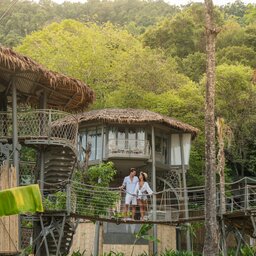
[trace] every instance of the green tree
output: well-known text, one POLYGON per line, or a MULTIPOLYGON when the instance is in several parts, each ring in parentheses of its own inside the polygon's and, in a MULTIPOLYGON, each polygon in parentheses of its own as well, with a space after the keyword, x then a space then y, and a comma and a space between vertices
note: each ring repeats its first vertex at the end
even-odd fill
POLYGON ((217 50, 231 46, 240 46, 244 44, 244 40, 245 34, 244 28, 242 28, 240 24, 233 20, 228 20, 222 27, 222 28, 217 38, 216 46, 217 50))
POLYGON ((245 45, 254 49, 255 52, 256 50, 256 23, 250 25, 245 28, 245 34, 244 43, 245 45))
POLYGON ((226 4, 225 6, 222 6, 222 8, 225 14, 226 18, 227 19, 231 17, 235 19, 240 23, 242 24, 243 23, 243 19, 246 11, 247 10, 247 6, 240 0, 236 0, 235 2, 226 4))
POLYGON ((255 121, 255 114, 256 87, 252 82, 252 77, 253 71, 251 68, 240 65, 230 65, 224 64, 217 67, 217 79, 216 88, 217 98, 216 107, 217 115, 223 116, 229 125, 233 133, 234 137, 233 143, 228 151, 227 158, 230 165, 237 175, 243 175, 247 169, 248 152, 250 151, 249 142, 255 139, 254 133, 255 121))
POLYGON ((195 48, 196 35, 195 30, 195 23, 191 17, 183 13, 180 13, 171 19, 166 18, 155 26, 148 29, 143 36, 143 40, 145 45, 149 46, 152 48, 160 48, 164 50, 169 54, 174 55, 181 57, 185 57, 190 53, 194 52, 195 48))
MULTIPOLYGON (((24 37, 34 31, 36 31, 53 22, 59 22, 65 19, 74 19, 81 22, 96 22, 101 23, 111 22, 117 25, 124 26, 132 22, 136 24, 138 33, 143 33, 146 27, 154 24, 160 19, 164 17, 170 17, 179 12, 179 8, 176 6, 172 6, 162 1, 153 1, 127 0, 103 1, 93 0, 82 3, 75 3, 65 2, 62 4, 57 4, 51 0, 41 0, 37 3, 32 1, 19 1, 12 7, 1 21, 0 26, 0 43, 7 46, 14 46, 20 43, 24 37)), ((9 0, 1 1, 0 10, 0 15, 4 13, 13 1, 9 0)))
POLYGON ((231 64, 243 64, 243 65, 252 67, 252 68, 256 66, 256 52, 251 48, 244 46, 230 46, 219 50, 217 53, 217 60, 218 64, 224 64, 222 63, 231 64))
POLYGON ((152 91, 159 94, 172 88, 178 88, 182 85, 187 84, 190 80, 185 76, 178 73, 176 61, 171 58, 167 58, 160 52, 154 51, 148 48, 144 48, 141 42, 126 31, 116 27, 109 23, 101 26, 91 23, 83 24, 73 20, 66 20, 59 23, 53 23, 42 30, 31 34, 23 40, 23 44, 16 48, 18 51, 28 55, 51 69, 85 81, 96 91, 97 99, 93 108, 102 108, 115 105, 120 107, 137 106, 141 106, 139 92, 146 91, 152 91), (135 96, 130 103, 131 95, 138 95, 137 100, 135 96))
MULTIPOLYGON (((168 55, 177 56, 181 58, 185 57, 189 54, 196 52, 205 52, 204 46, 205 44, 204 21, 204 8, 203 4, 198 3, 194 3, 189 5, 171 19, 166 18, 161 21, 155 25, 147 29, 143 36, 144 44, 153 48, 160 48, 164 50, 168 55)), ((221 12, 218 8, 214 8, 214 21, 220 26, 223 22, 223 16, 221 12)))
POLYGON ((256 7, 255 3, 253 6, 253 4, 249 4, 247 7, 246 12, 244 16, 245 22, 248 24, 255 23, 256 21, 256 7))
POLYGON ((199 82, 202 78, 206 70, 206 57, 205 53, 200 52, 197 52, 190 54, 185 58, 182 59, 180 65, 180 72, 184 74, 190 78, 192 80, 196 82, 199 82))

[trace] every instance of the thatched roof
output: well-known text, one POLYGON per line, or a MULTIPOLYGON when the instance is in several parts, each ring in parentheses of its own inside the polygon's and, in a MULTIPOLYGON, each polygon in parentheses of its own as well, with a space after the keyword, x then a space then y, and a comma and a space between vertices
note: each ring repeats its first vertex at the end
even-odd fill
POLYGON ((81 81, 49 70, 34 61, 30 58, 15 52, 11 49, 0 46, 0 93, 3 92, 9 95, 11 81, 16 84, 20 101, 24 103, 38 104, 39 96, 43 89, 46 91, 48 98, 48 106, 59 109, 71 111, 84 110, 94 99, 94 91, 81 81))
POLYGON ((77 115, 78 121, 79 123, 93 121, 101 121, 104 123, 110 123, 131 124, 150 123, 163 124, 173 129, 183 131, 181 132, 191 133, 194 138, 199 131, 198 129, 188 124, 182 122, 173 118, 162 115, 151 111, 139 109, 132 109, 109 109, 95 110, 83 113, 77 115))

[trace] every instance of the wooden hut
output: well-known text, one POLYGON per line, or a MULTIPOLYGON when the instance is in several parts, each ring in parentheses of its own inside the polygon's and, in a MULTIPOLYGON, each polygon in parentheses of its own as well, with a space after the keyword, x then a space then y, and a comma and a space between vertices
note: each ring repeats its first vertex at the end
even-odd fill
MULTIPOLYGON (((35 148, 38 156, 37 168, 31 170, 35 178, 34 182, 40 181, 41 190, 44 194, 44 183, 51 181, 57 182, 69 178, 73 169, 76 156, 74 148, 72 146, 77 136, 77 127, 73 126, 71 128, 66 126, 56 132, 52 125, 53 121, 68 114, 60 111, 75 112, 83 110, 94 100, 94 93, 86 84, 81 81, 56 72, 50 71, 30 58, 16 52, 11 49, 0 46, 0 161, 0 170, 7 169, 7 178, 10 164, 14 167, 16 172, 15 183, 11 182, 10 185, 20 185, 20 149, 25 145, 35 148), (24 111, 24 106, 31 106, 24 111)), ((52 245, 49 237, 45 238, 42 232, 43 226, 54 220, 66 219, 62 226, 62 231, 71 233, 69 219, 55 214, 55 216, 40 216, 41 224, 35 217, 34 237, 37 236, 37 244, 35 250, 38 255, 49 255, 56 252, 64 254, 69 249, 69 244, 61 245, 62 237, 51 238, 59 241, 58 246, 52 245), (48 240, 43 248, 41 240, 48 240)), ((0 253, 9 254, 17 254, 21 249, 21 228, 17 217, 0 219, 0 240, 6 243, 0 243, 0 253), (12 230, 16 228, 19 230, 12 230)), ((1 180, 1 189, 6 188, 1 180)))
MULTIPOLYGON (((196 136, 199 131, 197 128, 173 118, 143 109, 102 109, 81 113, 76 116, 79 124, 79 139, 78 143, 79 153, 79 160, 82 164, 87 158, 85 154, 90 144, 90 151, 88 164, 89 166, 108 161, 113 161, 118 173, 112 186, 121 186, 123 178, 129 174, 129 169, 133 167, 140 171, 147 171, 151 185, 154 192, 166 189, 171 189, 174 196, 171 193, 167 196, 174 198, 177 194, 177 201, 170 207, 170 199, 167 198, 163 200, 154 195, 152 204, 153 208, 152 213, 149 217, 153 221, 175 221, 177 217, 171 213, 176 211, 173 207, 178 208, 183 207, 184 218, 188 218, 186 174, 189 168, 189 159, 191 142, 196 136), (168 201, 169 205, 161 205, 168 201), (179 203, 180 201, 184 201, 180 207, 179 203)), ((132 244, 134 240, 132 233, 127 234, 125 224, 123 228, 117 225, 108 224, 104 226, 104 230, 103 243, 115 245, 121 241, 119 236, 126 236, 126 240, 132 244), (122 235, 120 230, 125 231, 122 235)), ((95 243, 95 248, 94 255, 97 255, 99 250, 95 243)), ((155 243, 153 253, 157 253, 157 243, 155 243)), ((157 236, 157 228, 155 225, 154 230, 154 235, 157 236)), ((187 236, 187 242, 189 245, 189 233, 187 236)))

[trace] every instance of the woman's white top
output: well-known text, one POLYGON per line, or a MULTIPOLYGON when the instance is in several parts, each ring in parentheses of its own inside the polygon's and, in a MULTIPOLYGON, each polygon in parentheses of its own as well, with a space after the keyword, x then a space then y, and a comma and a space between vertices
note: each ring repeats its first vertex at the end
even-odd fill
POLYGON ((139 183, 139 181, 136 185, 135 189, 135 193, 138 197, 138 199, 143 200, 147 200, 147 194, 151 195, 152 193, 153 195, 153 192, 149 186, 148 182, 144 182, 143 186, 141 188, 139 183))

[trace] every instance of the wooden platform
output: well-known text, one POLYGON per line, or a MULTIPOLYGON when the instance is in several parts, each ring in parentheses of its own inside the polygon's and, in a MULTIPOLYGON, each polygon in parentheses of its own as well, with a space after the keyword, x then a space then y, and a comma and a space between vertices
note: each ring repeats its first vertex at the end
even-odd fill
MULTIPOLYGON (((18 225, 19 227, 19 222, 18 215, 11 215, 13 216, 0 217, 0 254, 3 255, 13 255, 18 253, 19 251, 19 230, 18 225)), ((10 169, 8 165, 4 165, 0 166, 0 190, 9 189, 7 188, 15 187, 16 185, 16 172, 15 168, 11 167, 10 169)))
POLYGON ((246 234, 251 235, 249 236, 254 237, 254 229, 253 224, 251 218, 253 216, 256 214, 255 210, 253 211, 248 210, 246 211, 237 211, 232 213, 228 213, 224 215, 224 222, 242 231, 246 234))

